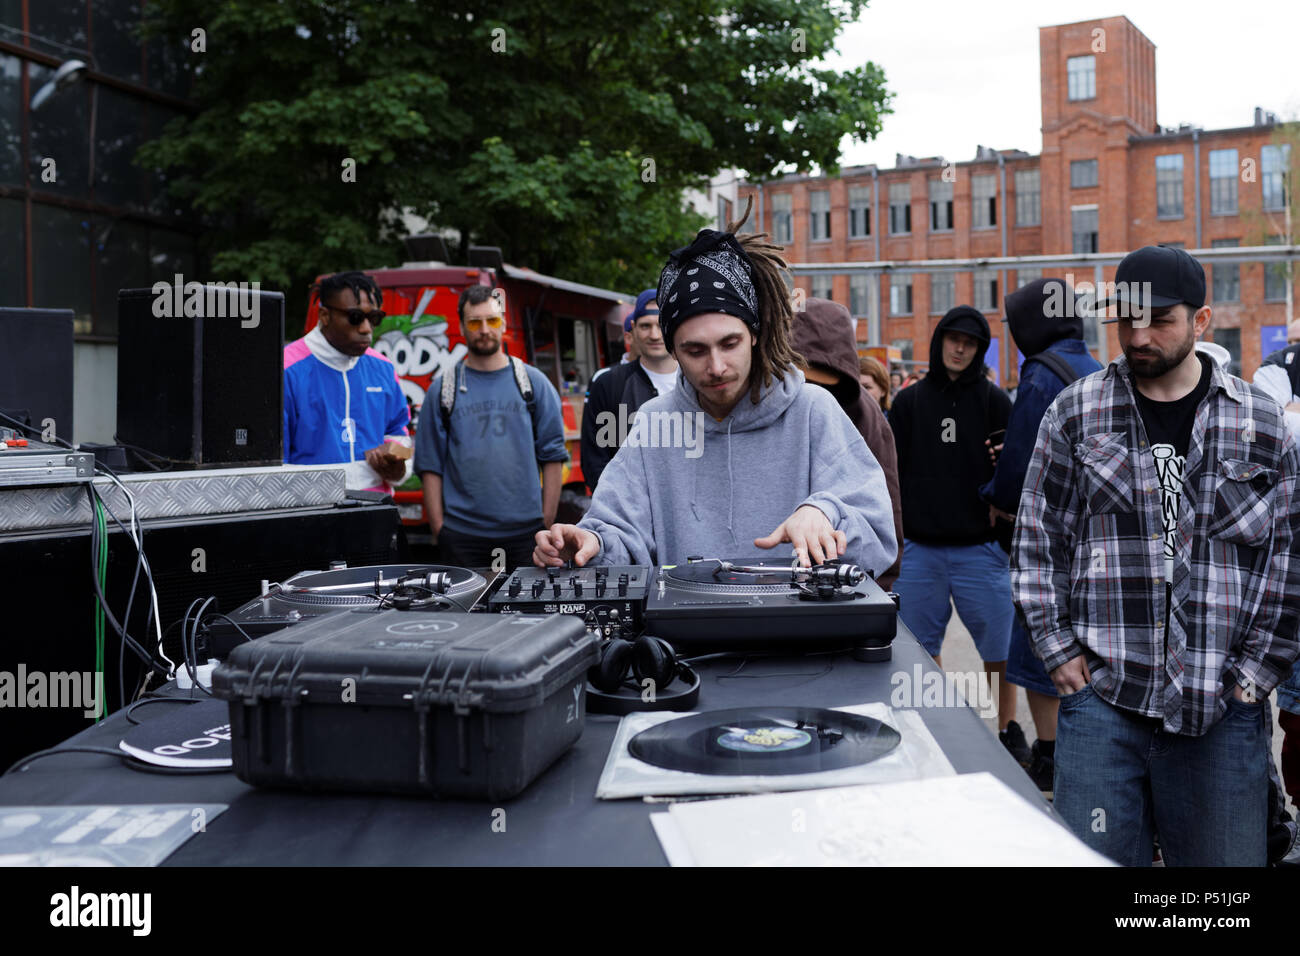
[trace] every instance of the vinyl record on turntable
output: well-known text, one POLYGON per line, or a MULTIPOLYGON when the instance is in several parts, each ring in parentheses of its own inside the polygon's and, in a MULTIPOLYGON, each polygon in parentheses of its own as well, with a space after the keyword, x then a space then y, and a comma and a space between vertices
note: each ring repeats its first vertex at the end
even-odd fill
POLYGON ((898 731, 877 719, 836 710, 796 707, 768 707, 712 711, 668 721, 646 729, 629 740, 628 750, 635 758, 665 769, 716 775, 779 775, 812 773, 858 766, 883 756, 897 747, 901 739, 898 731))

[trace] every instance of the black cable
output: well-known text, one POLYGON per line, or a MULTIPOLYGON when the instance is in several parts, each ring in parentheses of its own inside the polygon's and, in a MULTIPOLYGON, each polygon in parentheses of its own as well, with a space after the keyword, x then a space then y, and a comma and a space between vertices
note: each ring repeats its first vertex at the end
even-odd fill
MULTIPOLYGON (((126 611, 123 619, 126 626, 130 625, 131 616, 142 567, 147 571, 146 577, 150 588, 144 633, 148 633, 149 625, 153 618, 153 605, 152 596, 155 587, 150 569, 145 561, 143 547, 144 531, 143 526, 138 526, 139 540, 129 533, 101 496, 101 504, 105 511, 136 546, 137 554, 136 566, 128 596, 126 611)), ((120 706, 125 706, 127 702, 125 694, 125 656, 126 642, 119 641, 118 684, 120 706)), ((96 467, 116 476, 109 466, 97 462, 96 467)))
POLYGON ((81 745, 69 747, 56 747, 34 753, 17 761, 6 770, 4 776, 15 773, 24 771, 28 765, 38 759, 54 755, 66 753, 93 753, 121 758, 125 752, 114 748, 81 745))
POLYGON ((213 612, 209 615, 209 619, 214 618, 220 618, 225 620, 231 624, 243 637, 245 641, 250 642, 254 640, 236 621, 224 613, 217 612, 213 612))
MULTIPOLYGON (((96 595, 108 621, 115 631, 150 668, 166 677, 170 677, 166 669, 156 662, 135 639, 128 634, 112 612, 98 578, 98 566, 96 561, 92 581, 96 595)), ((86 482, 87 496, 91 499, 92 523, 92 559, 97 551, 99 538, 96 523, 93 519, 94 507, 99 495, 91 482, 86 482)))
POLYGON ((105 747, 82 746, 52 748, 32 754, 14 763, 2 776, 26 771, 30 764, 41 758, 68 753, 92 753, 119 758, 125 767, 139 771, 167 775, 194 775, 232 772, 234 767, 204 767, 182 768, 150 764, 133 757, 122 750, 105 747))
POLYGON ((193 691, 196 686, 211 698, 213 696, 210 690, 200 682, 198 672, 198 635, 203 615, 209 605, 217 600, 215 596, 210 596, 204 602, 196 614, 187 650, 187 664, 191 681, 191 697, 194 697, 193 691))
MULTIPOLYGON (((34 435, 39 436, 44 435, 43 430, 31 425, 22 422, 3 413, 0 413, 1 418, 18 427, 34 435)), ((53 436, 54 442, 70 450, 76 451, 75 446, 63 439, 58 438, 56 434, 53 436)), ((36 439, 43 441, 43 438, 36 439)))
POLYGON ((177 703, 187 705, 202 702, 196 699, 165 696, 151 697, 136 701, 127 707, 125 713, 126 719, 131 723, 137 725, 141 723, 132 716, 135 709, 148 704, 161 702, 168 703, 177 703))

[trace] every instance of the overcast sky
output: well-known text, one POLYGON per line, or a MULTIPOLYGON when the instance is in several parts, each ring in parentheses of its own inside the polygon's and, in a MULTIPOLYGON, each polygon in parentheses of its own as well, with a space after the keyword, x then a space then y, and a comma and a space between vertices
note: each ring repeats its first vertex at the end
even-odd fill
POLYGON ((840 34, 839 56, 826 62, 841 70, 870 60, 882 67, 895 100, 878 139, 865 144, 845 141, 842 163, 894 166, 896 153, 970 161, 978 145, 1041 151, 1041 120, 1038 27, 1125 15, 1156 47, 1157 122, 1166 127, 1188 122, 1210 129, 1251 125, 1255 105, 1276 113, 1282 118, 1300 118, 1300 1, 1234 2, 1222 0, 1108 0, 1104 3, 1069 0, 1008 0, 986 3, 946 0, 872 0, 859 21, 840 34))

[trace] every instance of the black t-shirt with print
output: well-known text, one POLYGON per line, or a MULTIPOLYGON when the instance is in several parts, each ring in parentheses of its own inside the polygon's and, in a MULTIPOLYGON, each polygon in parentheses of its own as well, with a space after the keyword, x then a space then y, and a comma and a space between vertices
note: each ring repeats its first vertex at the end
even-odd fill
POLYGON ((1148 441, 1146 453, 1153 456, 1155 468, 1161 488, 1166 582, 1172 588, 1177 537, 1177 527, 1185 476, 1185 462, 1195 421, 1196 409, 1209 390, 1211 378, 1211 360, 1206 356, 1197 354, 1202 366, 1201 377, 1196 387, 1184 397, 1170 402, 1155 401, 1143 395, 1134 382, 1134 392, 1138 410, 1144 425, 1148 441))
POLYGON ((1211 379, 1211 360, 1205 355, 1197 354, 1202 366, 1202 374, 1196 387, 1183 398, 1170 402, 1155 401, 1145 396, 1135 386, 1134 391, 1138 408, 1151 446, 1162 445, 1171 446, 1178 457, 1185 458, 1189 447, 1197 408, 1209 390, 1211 379))

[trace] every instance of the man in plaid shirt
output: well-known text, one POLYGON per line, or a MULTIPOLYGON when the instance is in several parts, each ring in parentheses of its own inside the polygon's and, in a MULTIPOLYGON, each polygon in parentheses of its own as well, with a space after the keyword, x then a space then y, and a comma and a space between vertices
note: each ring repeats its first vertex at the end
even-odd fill
POLYGON ((1020 501, 1012 558, 1013 592, 1035 646, 1061 696, 1054 806, 1078 837, 1097 850, 1128 866, 1150 864, 1154 829, 1170 865, 1264 865, 1270 753, 1266 696, 1288 674, 1300 648, 1300 560, 1292 560, 1293 541, 1300 544, 1300 454, 1275 401, 1198 354, 1193 345, 1210 324, 1203 269, 1186 251, 1164 246, 1144 248, 1127 256, 1117 269, 1118 335, 1125 356, 1063 390, 1044 416, 1020 501))

